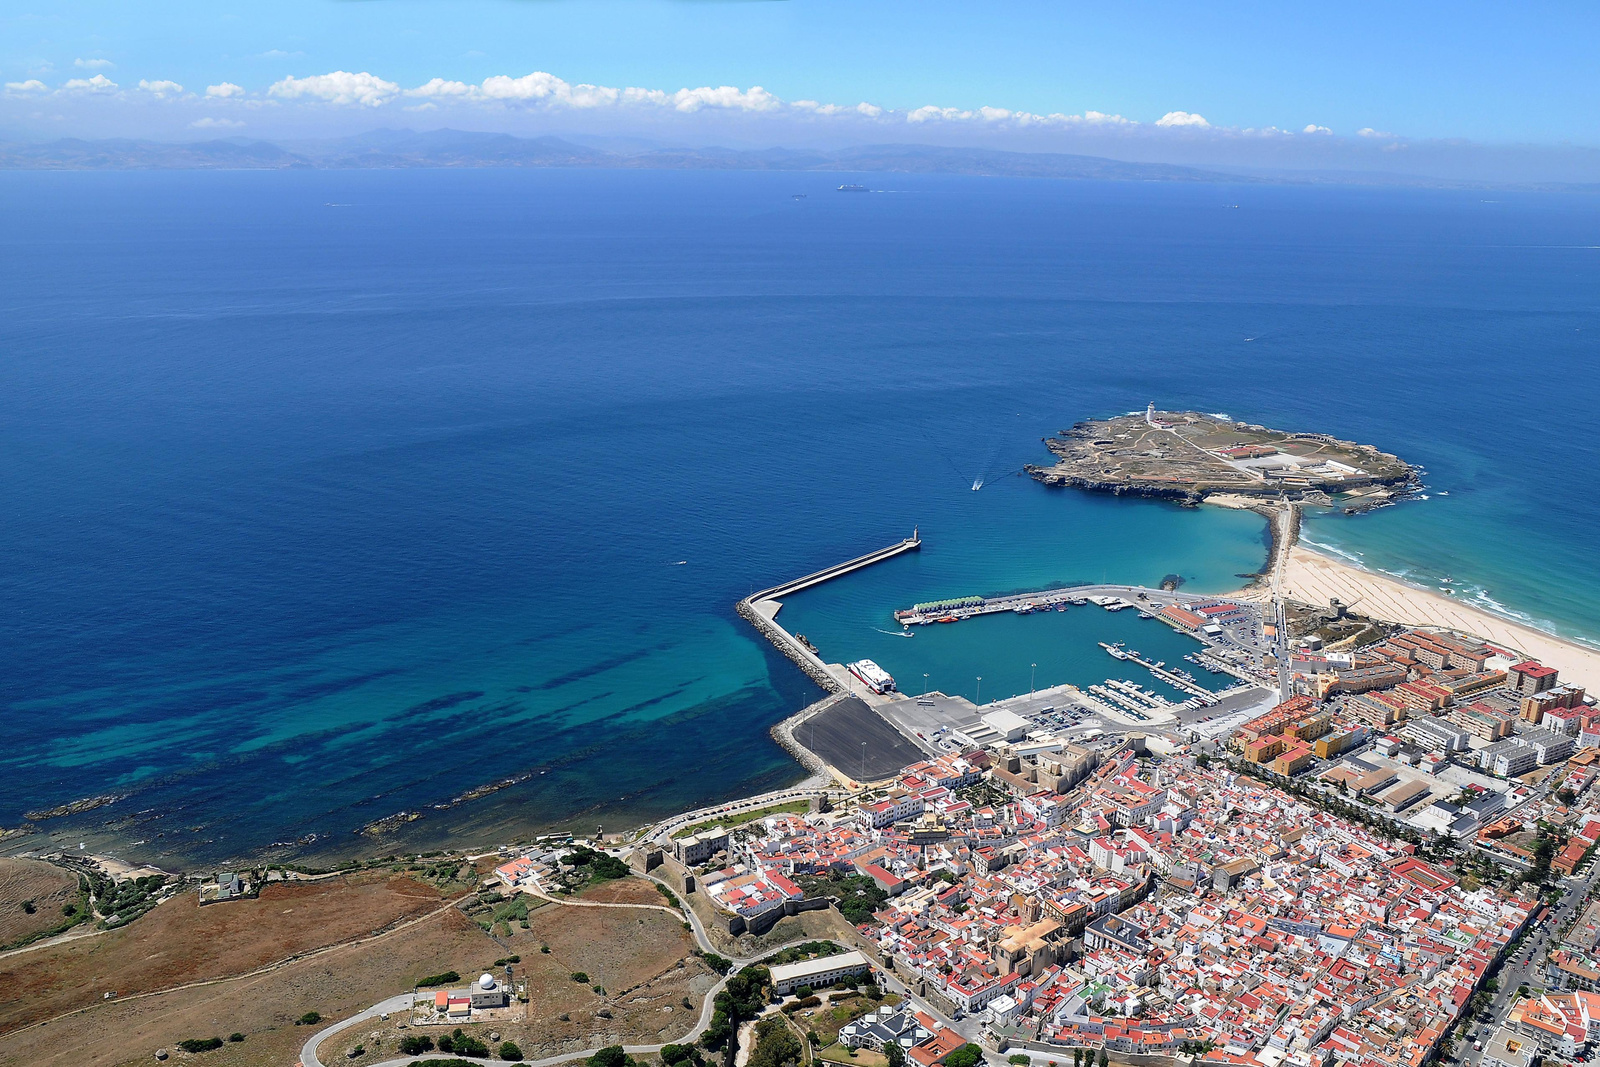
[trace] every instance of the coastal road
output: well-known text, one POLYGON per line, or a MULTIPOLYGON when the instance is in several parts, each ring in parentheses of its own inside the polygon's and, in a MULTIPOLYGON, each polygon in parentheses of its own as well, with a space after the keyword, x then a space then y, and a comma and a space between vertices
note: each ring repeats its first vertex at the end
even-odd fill
POLYGON ((648 829, 641 840, 664 843, 679 831, 698 822, 713 819, 720 815, 729 815, 756 810, 793 800, 808 799, 820 796, 845 796, 844 790, 821 786, 810 787, 803 785, 771 792, 671 816, 648 829))
MULTIPOLYGON (((756 956, 731 959, 732 967, 706 994, 695 1027, 673 1042, 645 1045, 624 1045, 624 1051, 632 1056, 656 1053, 666 1044, 691 1044, 698 1041, 709 1026, 714 1010, 714 999, 739 970, 788 948, 824 939, 805 937, 773 947, 756 956)), ((409 1009, 413 994, 408 993, 387 999, 359 1014, 321 1030, 303 1046, 298 1067, 333 1067, 318 1059, 317 1046, 338 1032, 386 1013, 409 1009)), ((584 1060, 598 1050, 598 1046, 543 1058, 523 1061, 524 1067, 549 1067, 584 1060)), ((436 1051, 415 1056, 403 1056, 370 1063, 365 1067, 399 1067, 442 1055, 436 1051)), ((703 941, 704 934, 690 912, 698 941, 703 941)), ((926 1009, 946 1025, 952 1025, 939 1013, 926 1009)), ((854 946, 831 942, 848 950, 854 946)), ((427 1033, 419 1028, 416 1033, 427 1033)))

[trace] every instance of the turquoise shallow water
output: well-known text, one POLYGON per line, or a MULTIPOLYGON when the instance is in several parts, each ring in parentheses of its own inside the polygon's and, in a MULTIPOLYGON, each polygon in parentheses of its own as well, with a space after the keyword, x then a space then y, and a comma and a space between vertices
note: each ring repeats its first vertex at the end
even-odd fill
POLYGON ((1154 501, 1116 499, 1045 488, 1029 479, 1009 478, 987 483, 979 493, 955 484, 947 492, 952 518, 924 531, 924 547, 786 599, 777 619, 792 632, 805 633, 830 663, 870 657, 891 673, 906 693, 930 688, 987 701, 1064 683, 1086 685, 1114 677, 1151 683, 1146 671, 1123 668, 1099 647, 1099 642, 1123 641, 1149 658, 1182 666, 1181 655, 1197 650, 1197 643, 1131 610, 1111 614, 1093 605, 1025 616, 996 614, 953 624, 917 627, 910 640, 879 632, 898 630, 892 611, 925 601, 1099 582, 1157 585, 1170 574, 1183 577, 1185 591, 1218 592, 1238 589, 1263 563, 1265 522, 1255 514, 1210 508, 1194 510, 1154 501))
POLYGON ((793 780, 797 772, 766 731, 818 693, 732 612, 743 594, 897 540, 920 523, 927 550, 795 598, 784 621, 825 645, 958 690, 983 673, 986 697, 1024 688, 1024 664, 1039 662, 1041 684, 1099 666, 1074 629, 1104 613, 991 620, 908 641, 872 634, 870 622, 921 598, 1101 579, 1152 582, 1177 572, 1195 589, 1222 590, 1262 564, 1264 524, 1253 516, 1049 491, 1008 474, 1047 457, 1039 440, 1076 420, 1160 403, 1367 440, 1425 464, 1444 496, 1355 519, 1312 520, 1308 533, 1393 569, 1439 568, 1566 632, 1598 635, 1594 438, 1600 204, 1577 195, 1318 188, 1008 181, 931 176, 863 179, 884 193, 842 197, 843 175, 474 171, 469 172, 0 174, 0 701, 12 727, 0 759, 0 827, 41 809, 112 791, 125 799, 82 816, 40 822, 52 839, 180 864, 299 849, 325 854, 496 840, 548 826, 615 826, 793 780), (368 840, 355 829, 401 810, 423 812, 399 834, 368 840), (456 803, 467 790, 510 780, 487 798, 456 803))

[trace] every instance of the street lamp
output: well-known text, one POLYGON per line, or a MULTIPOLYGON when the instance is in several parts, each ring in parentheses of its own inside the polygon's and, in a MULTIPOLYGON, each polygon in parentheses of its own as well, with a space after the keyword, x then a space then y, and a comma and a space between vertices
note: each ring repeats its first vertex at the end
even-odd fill
POLYGON ((1035 674, 1037 666, 1036 662, 1035 663, 1030 664, 1030 699, 1033 698, 1035 691, 1035 674))
POLYGON ((923 673, 924 681, 924 691, 923 695, 926 696, 929 691, 929 685, 928 681, 929 677, 928 671, 923 673))
POLYGON ((975 703, 981 706, 981 686, 982 676, 977 676, 977 695, 975 703))

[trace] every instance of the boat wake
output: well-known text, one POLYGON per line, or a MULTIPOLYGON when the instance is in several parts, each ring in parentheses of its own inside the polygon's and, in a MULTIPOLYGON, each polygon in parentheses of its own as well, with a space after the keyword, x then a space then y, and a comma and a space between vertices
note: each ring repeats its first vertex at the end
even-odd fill
POLYGON ((879 628, 873 628, 879 633, 897 637, 912 638, 916 636, 915 633, 909 630, 893 631, 886 630, 879 628))
POLYGON ((975 492, 980 490, 983 486, 984 483, 982 477, 975 479, 970 489, 975 492))

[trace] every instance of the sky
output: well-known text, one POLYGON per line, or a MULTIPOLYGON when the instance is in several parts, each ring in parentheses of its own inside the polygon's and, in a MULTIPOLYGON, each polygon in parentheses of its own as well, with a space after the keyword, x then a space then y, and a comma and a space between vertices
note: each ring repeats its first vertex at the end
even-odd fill
POLYGON ((1095 148, 1110 156, 1203 162, 1217 156, 1262 166, 1403 166, 1408 158, 1532 159, 1590 168, 1600 147, 1599 6, 1593 3, 1343 2, 1339 4, 1123 2, 738 0, 170 0, 137 5, 118 0, 3 0, 0 11, 0 139, 129 136, 176 140, 222 135, 276 138, 340 134, 381 127, 438 127, 642 137, 673 143, 831 146, 905 140, 1053 151, 1095 148))

